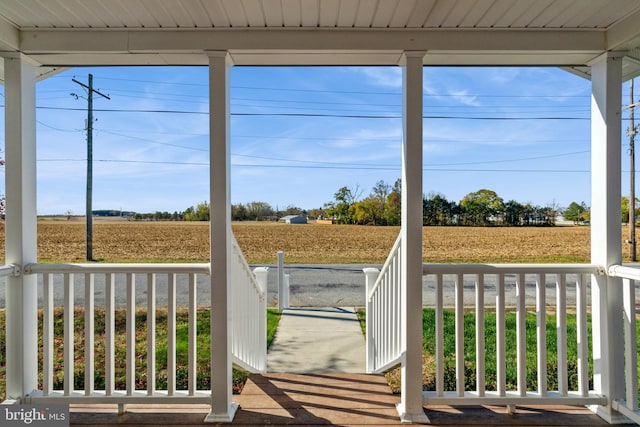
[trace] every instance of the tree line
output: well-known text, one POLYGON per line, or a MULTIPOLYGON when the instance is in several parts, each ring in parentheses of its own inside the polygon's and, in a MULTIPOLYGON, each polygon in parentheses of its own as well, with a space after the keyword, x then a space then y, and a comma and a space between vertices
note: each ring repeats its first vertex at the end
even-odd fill
MULTIPOLYGON (((553 202, 543 206, 503 199, 493 190, 481 189, 467 194, 458 202, 450 200, 441 193, 432 192, 423 196, 423 226, 554 226, 559 216, 575 224, 588 223, 590 216, 589 207, 583 202, 573 202, 567 207, 563 209, 553 202)), ((381 180, 376 183, 369 194, 363 197, 364 190, 357 186, 353 187, 343 186, 334 193, 334 199, 324 204, 322 208, 307 210, 291 205, 283 209, 273 208, 269 203, 256 201, 231 205, 231 220, 236 221, 276 221, 287 215, 305 215, 312 219, 329 219, 338 224, 373 225, 400 225, 401 215, 401 182, 398 178, 392 185, 381 180)), ((182 212, 157 212, 149 214, 135 214, 133 220, 209 221, 210 205, 206 201, 190 207, 182 212)), ((621 197, 622 214, 621 222, 628 222, 630 205, 628 197, 621 197)), ((636 217, 640 219, 639 200, 636 200, 636 217)))
MULTIPOLYGON (((555 225, 556 219, 561 212, 560 208, 554 203, 544 206, 533 205, 529 203, 524 204, 514 200, 504 201, 494 190, 482 189, 469 193, 459 202, 448 200, 442 193, 433 193, 423 196, 423 226, 489 226, 496 225, 519 226, 548 226, 555 225)), ((347 224, 376 225, 399 225, 401 208, 400 181, 398 180, 392 187, 382 181, 378 182, 368 197, 358 202, 353 196, 359 193, 344 186, 335 193, 335 201, 325 205, 325 213, 336 222, 347 224)))
MULTIPOLYGON (((423 196, 423 226, 554 226, 559 215, 564 214, 564 218, 577 224, 589 220, 589 208, 583 203, 573 202, 568 208, 563 210, 553 202, 545 206, 523 203, 513 200, 504 201, 494 190, 482 189, 467 194, 458 202, 448 199, 443 194, 433 192, 423 196)), ((369 194, 363 197, 364 190, 357 186, 353 187, 343 186, 334 193, 334 199, 324 204, 322 208, 306 210, 293 206, 288 206, 284 209, 273 208, 269 203, 256 201, 231 205, 231 220, 236 221, 275 221, 287 215, 305 215, 312 219, 329 219, 338 224, 393 226, 401 225, 401 182, 398 178, 392 185, 381 180, 374 185, 369 194)), ((137 214, 133 219, 154 220, 209 221, 210 205, 206 201, 190 207, 184 211, 171 214, 162 211, 143 215, 137 214)), ((623 198, 623 222, 625 213, 625 198, 623 198)), ((626 215, 628 219, 628 202, 626 215)))

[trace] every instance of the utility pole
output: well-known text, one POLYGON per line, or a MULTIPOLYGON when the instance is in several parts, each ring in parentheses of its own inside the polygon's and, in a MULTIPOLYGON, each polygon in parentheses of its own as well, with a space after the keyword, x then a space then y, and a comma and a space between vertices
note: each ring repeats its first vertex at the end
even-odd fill
POLYGON ((88 102, 88 111, 86 128, 87 134, 87 172, 86 195, 86 261, 93 261, 92 244, 92 192, 93 170, 93 94, 94 92, 103 97, 110 100, 110 97, 94 89, 93 88, 93 74, 88 74, 88 86, 74 78, 71 80, 87 90, 88 94, 87 98, 88 102))
POLYGON ((629 244, 629 257, 631 262, 636 262, 636 238, 635 191, 635 136, 638 132, 638 128, 636 128, 634 120, 634 109, 638 106, 638 102, 634 104, 634 81, 633 77, 630 81, 630 105, 627 107, 631 110, 629 114, 630 124, 627 133, 629 136, 630 172, 630 185, 629 208, 629 238, 627 241, 629 244))

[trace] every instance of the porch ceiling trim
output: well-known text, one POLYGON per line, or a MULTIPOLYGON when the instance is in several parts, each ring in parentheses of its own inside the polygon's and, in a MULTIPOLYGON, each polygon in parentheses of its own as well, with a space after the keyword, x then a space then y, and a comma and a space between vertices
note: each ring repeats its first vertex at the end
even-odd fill
MULTIPOLYGON (((443 0, 210 0, 206 2, 187 0, 5 0, 0 3, 0 57, 12 53, 22 53, 41 66, 37 74, 45 76, 57 67, 127 65, 208 65, 206 51, 228 51, 237 65, 397 65, 403 51, 426 51, 424 65, 483 66, 560 66, 588 78, 591 72, 586 65, 605 52, 618 51, 627 53, 623 70, 625 80, 640 75, 640 64, 630 60, 640 47, 640 3, 636 0, 489 0, 476 2, 443 0)), ((5 74, 0 60, 0 83, 5 74)))
POLYGON ((20 31, 10 23, 0 17, 0 51, 18 51, 20 44, 20 31))
POLYGON ((147 30, 22 30, 20 36, 20 50, 45 66, 62 66, 108 64, 114 65, 135 64, 161 65, 183 63, 206 65, 205 51, 229 50, 238 65, 339 65, 348 64, 381 65, 396 64, 403 51, 426 50, 425 64, 438 65, 480 65, 484 64, 523 65, 573 65, 585 63, 606 50, 606 32, 599 30, 524 30, 520 29, 470 30, 434 29, 430 30, 362 29, 312 29, 271 28, 267 29, 147 30), (137 58, 117 58, 122 54, 145 55, 137 58), (200 59, 188 59, 197 55, 200 59))

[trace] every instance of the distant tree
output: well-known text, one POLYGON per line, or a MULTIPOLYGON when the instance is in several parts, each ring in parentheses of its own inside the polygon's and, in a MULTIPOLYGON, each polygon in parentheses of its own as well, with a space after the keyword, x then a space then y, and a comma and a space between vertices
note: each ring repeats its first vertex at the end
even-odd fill
MULTIPOLYGON (((580 222, 585 220, 585 214, 588 210, 588 209, 584 201, 579 204, 576 202, 572 202, 564 211, 564 216, 563 214, 565 220, 572 221, 576 224, 580 222)), ((627 212, 627 221, 628 219, 628 210, 627 212)))
POLYGON ((396 226, 401 224, 401 181, 402 180, 398 179, 387 196, 384 209, 384 216, 386 224, 389 225, 396 226))
POLYGON ((308 212, 308 213, 312 218, 316 219, 320 219, 324 218, 325 214, 324 215, 324 210, 320 208, 316 208, 314 209, 310 209, 308 212))
POLYGON ((433 193, 433 192, 423 197, 423 224, 437 226, 450 225, 456 223, 456 217, 459 212, 457 204, 446 199, 446 197, 440 193, 433 193))
POLYGON ((183 215, 183 219, 186 221, 209 221, 210 217, 210 206, 208 202, 204 201, 204 202, 198 204, 195 208, 191 207, 186 210, 183 215))
POLYGON ((511 226, 517 226, 523 224, 523 219, 525 208, 522 204, 514 200, 510 200, 504 204, 504 214, 503 219, 505 224, 511 226))
POLYGON ((283 216, 292 215, 300 215, 304 213, 303 209, 296 207, 292 205, 290 205, 282 212, 283 214, 283 216))
MULTIPOLYGON (((622 215, 622 222, 627 223, 629 222, 629 215, 630 209, 629 198, 627 197, 622 197, 621 201, 622 215)), ((640 201, 637 197, 636 200, 635 207, 636 219, 639 219, 640 210, 638 208, 640 201)))
POLYGON ((246 206, 248 217, 251 220, 260 221, 268 219, 272 216, 274 212, 270 205, 265 202, 261 202, 255 201, 247 204, 246 206))
POLYGON ((344 224, 349 224, 355 222, 351 215, 350 208, 358 199, 362 192, 357 185, 354 189, 352 189, 346 186, 342 186, 334 195, 335 202, 330 202, 325 205, 325 210, 328 216, 332 217, 334 219, 339 223, 344 224))
POLYGON ((362 200, 351 205, 349 209, 349 215, 353 222, 360 225, 381 225, 383 212, 380 208, 379 202, 380 202, 378 198, 370 196, 362 200))
POLYGON ((248 219, 248 213, 246 208, 243 204, 239 203, 241 204, 232 204, 231 207, 231 217, 232 221, 244 221, 248 219))
POLYGON ((503 199, 499 197, 495 191, 486 189, 482 189, 475 192, 469 193, 461 200, 460 205, 465 221, 466 225, 490 225, 496 217, 502 215, 504 208, 504 204, 503 199))
POLYGON ((545 206, 543 210, 546 213, 548 225, 556 225, 556 219, 561 212, 561 208, 559 204, 554 199, 545 206))

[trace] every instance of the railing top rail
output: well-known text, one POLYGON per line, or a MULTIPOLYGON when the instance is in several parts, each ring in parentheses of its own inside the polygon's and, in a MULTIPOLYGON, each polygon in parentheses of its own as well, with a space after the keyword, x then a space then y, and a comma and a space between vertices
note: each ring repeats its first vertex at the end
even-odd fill
POLYGON ((601 275, 605 274, 605 269, 599 265, 591 264, 429 264, 425 263, 423 266, 423 275, 432 274, 520 274, 569 274, 574 273, 594 274, 601 275))
POLYGON ((636 267, 627 266, 619 265, 613 265, 609 267, 608 272, 609 276, 613 277, 617 277, 630 279, 635 280, 640 280, 640 266, 636 267))
POLYGON ((383 273, 388 269, 391 262, 398 250, 400 246, 401 242, 401 234, 400 232, 394 243, 385 262, 380 270, 380 274, 374 285, 373 285, 369 294, 366 298, 371 298, 371 296, 375 294, 380 284, 383 279, 383 273))
POLYGON ((6 265, 0 265, 0 277, 15 276, 19 275, 20 271, 19 266, 13 264, 10 264, 6 265))
POLYGON ((201 274, 210 275, 210 264, 206 263, 164 263, 160 264, 148 263, 102 263, 98 264, 90 263, 35 263, 26 265, 24 269, 26 274, 37 273, 105 273, 140 273, 142 274, 151 273, 201 274))
MULTIPOLYGON (((243 252, 233 233, 232 234, 232 240, 233 250, 237 251, 238 257, 239 262, 242 264, 242 268, 248 272, 251 272, 251 269, 247 262, 243 252)), ((249 274, 250 282, 254 289, 258 294, 262 296, 266 296, 266 290, 263 290, 258 283, 253 274, 249 274)))

